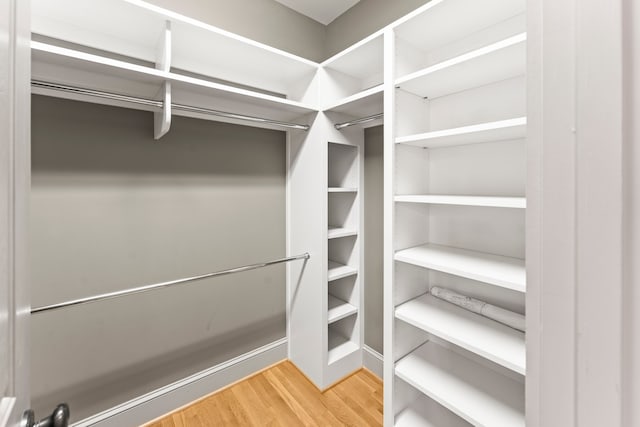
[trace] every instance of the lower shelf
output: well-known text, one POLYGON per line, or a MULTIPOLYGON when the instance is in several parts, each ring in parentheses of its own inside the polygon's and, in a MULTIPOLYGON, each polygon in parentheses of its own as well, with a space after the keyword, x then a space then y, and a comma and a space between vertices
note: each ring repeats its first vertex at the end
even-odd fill
POLYGON ((328 364, 331 364, 352 353, 359 349, 359 345, 356 343, 337 333, 330 331, 328 339, 328 364))
POLYGON ((395 418, 394 427, 470 427, 470 424, 430 399, 423 397, 414 402, 408 407, 401 411, 395 418))
POLYGON ((525 426, 524 409, 525 401, 524 384, 518 382, 432 342, 427 342, 395 364, 395 374, 401 379, 472 424, 481 426, 502 427, 525 426))

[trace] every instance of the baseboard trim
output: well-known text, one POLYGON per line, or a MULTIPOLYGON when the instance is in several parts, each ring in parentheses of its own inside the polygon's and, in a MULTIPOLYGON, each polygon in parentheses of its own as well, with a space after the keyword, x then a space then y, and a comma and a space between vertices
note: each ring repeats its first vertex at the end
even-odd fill
POLYGON ((363 364, 365 368, 366 368, 382 380, 383 376, 383 356, 375 350, 365 344, 363 347, 363 364))
POLYGON ((73 424, 72 427, 116 427, 139 426, 201 398, 213 392, 287 358, 287 338, 283 338, 252 351, 156 390, 73 424))

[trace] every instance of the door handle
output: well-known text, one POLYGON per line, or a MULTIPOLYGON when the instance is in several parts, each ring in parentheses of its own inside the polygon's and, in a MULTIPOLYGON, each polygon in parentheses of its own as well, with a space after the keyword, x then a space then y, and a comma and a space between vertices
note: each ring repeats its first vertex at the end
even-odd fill
POLYGON ((55 408, 51 415, 37 422, 35 420, 35 415, 33 410, 29 409, 23 415, 21 427, 68 427, 69 424, 70 414, 69 406, 65 403, 61 403, 55 408))

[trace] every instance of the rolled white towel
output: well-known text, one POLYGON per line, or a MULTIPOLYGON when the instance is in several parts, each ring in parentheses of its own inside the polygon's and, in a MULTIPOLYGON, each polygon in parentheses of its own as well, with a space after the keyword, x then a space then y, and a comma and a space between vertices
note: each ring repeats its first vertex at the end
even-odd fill
POLYGON ((525 333, 525 316, 487 303, 483 301, 453 292, 453 291, 436 286, 433 286, 430 291, 433 296, 451 303, 473 312, 501 323, 525 333))

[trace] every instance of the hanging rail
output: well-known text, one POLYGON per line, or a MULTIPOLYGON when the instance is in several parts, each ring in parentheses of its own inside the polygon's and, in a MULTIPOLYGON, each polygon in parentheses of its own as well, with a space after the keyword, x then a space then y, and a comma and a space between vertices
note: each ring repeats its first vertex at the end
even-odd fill
MULTIPOLYGON (((145 105, 161 109, 164 102, 155 100, 89 89, 36 80, 31 80, 31 86, 34 87, 83 95, 106 99, 116 100, 139 105, 145 105)), ((305 130, 309 130, 309 126, 300 124, 280 121, 258 117, 227 112, 205 108, 173 103, 171 105, 174 110, 178 110, 192 112, 214 116, 268 124, 291 129, 305 130)))
POLYGON ((45 306, 37 307, 31 309, 31 314, 46 312, 78 305, 101 301, 145 292, 162 288, 166 288, 185 283, 226 275, 252 270, 265 267, 276 264, 302 259, 306 260, 310 258, 310 253, 306 253, 298 255, 279 259, 263 263, 253 264, 221 271, 186 278, 142 286, 134 288, 97 295, 45 306))
POLYGON ((373 121, 378 119, 383 118, 384 114, 383 113, 379 113, 373 115, 341 123, 336 124, 334 125, 337 130, 340 130, 347 127, 351 126, 365 123, 373 121))

